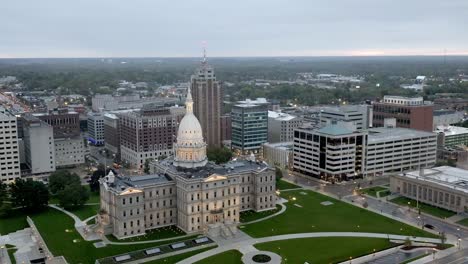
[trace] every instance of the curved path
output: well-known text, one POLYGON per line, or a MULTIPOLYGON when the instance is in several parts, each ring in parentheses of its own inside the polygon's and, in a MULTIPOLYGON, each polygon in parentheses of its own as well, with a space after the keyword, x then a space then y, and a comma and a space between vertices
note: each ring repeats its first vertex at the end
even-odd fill
POLYGON ((395 235, 379 233, 370 233, 348 232, 318 232, 314 233, 305 233, 281 235, 259 238, 254 238, 231 244, 223 246, 203 252, 178 262, 178 264, 190 264, 225 251, 234 249, 239 251, 244 254, 257 250, 252 246, 255 244, 275 241, 292 239, 305 238, 332 237, 357 237, 378 238, 382 238, 398 240, 405 240, 408 238, 413 241, 416 241, 430 243, 440 243, 440 239, 420 237, 415 237, 400 235, 395 235))
POLYGON ((72 213, 54 204, 49 204, 48 206, 55 209, 60 211, 66 214, 72 218, 75 222, 74 226, 76 227, 74 228, 81 227, 87 226, 86 225, 86 223, 79 218, 79 217, 72 213))
POLYGON ((270 218, 274 217, 285 212, 287 208, 284 204, 285 203, 276 203, 282 207, 279 211, 273 214, 260 219, 254 220, 249 222, 241 223, 240 222, 240 226, 255 223, 266 220, 270 218))

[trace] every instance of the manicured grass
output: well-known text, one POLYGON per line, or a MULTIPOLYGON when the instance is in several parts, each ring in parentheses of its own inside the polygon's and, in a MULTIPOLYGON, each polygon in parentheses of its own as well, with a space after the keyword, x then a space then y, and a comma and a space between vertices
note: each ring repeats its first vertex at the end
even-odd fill
POLYGON ((93 242, 84 241, 74 228, 74 222, 72 218, 57 210, 50 208, 45 211, 31 217, 46 243, 48 247, 56 257, 63 255, 69 263, 79 264, 80 263, 86 264, 95 262, 95 260, 109 256, 117 255, 141 249, 151 248, 155 246, 174 242, 174 240, 155 243, 148 243, 132 245, 109 245, 103 248, 96 248, 93 246, 93 242))
POLYGON ((11 212, 9 212, 7 217, 4 217, 0 218, 0 235, 5 235, 25 228, 29 227, 26 221, 26 217, 24 212, 20 210, 11 210, 11 212))
POLYGON ((241 261, 242 255, 243 254, 236 250, 230 250, 204 259, 194 263, 197 264, 211 264, 215 263, 230 264, 242 264, 243 262, 241 261))
POLYGON ((112 235, 108 235, 107 238, 112 241, 119 242, 131 242, 138 241, 153 240, 169 238, 174 237, 183 236, 187 234, 176 226, 167 226, 169 227, 165 227, 149 230, 145 235, 141 236, 123 239, 120 240, 115 237, 112 235))
MULTIPOLYGON (((419 207, 421 211, 422 212, 441 218, 447 218, 452 216, 456 214, 457 213, 444 209, 440 208, 430 205, 419 202, 419 207)), ((417 201, 415 200, 404 197, 398 197, 391 200, 390 201, 397 204, 408 207, 407 206, 409 205, 410 207, 415 208, 417 204, 417 201)))
POLYGON ((353 259, 365 255, 372 254, 375 248, 376 252, 393 247, 395 244, 390 243, 387 239, 348 237, 331 237, 327 238, 308 238, 284 240, 264 243, 254 245, 257 249, 274 252, 282 257, 282 263, 336 263, 349 260, 351 256, 353 259))
POLYGON ((388 189, 383 187, 377 186, 375 187, 368 188, 364 189, 361 189, 360 192, 362 192, 364 194, 371 195, 369 196, 377 197, 377 192, 382 191, 388 190, 388 189))
POLYGON ((85 206, 75 208, 67 209, 66 210, 76 215, 82 220, 84 220, 88 218, 97 214, 99 209, 99 205, 83 205, 85 206))
POLYGON ((287 189, 302 188, 299 186, 286 181, 282 180, 277 180, 276 183, 276 189, 279 190, 285 190, 287 189))
POLYGON ((257 223, 241 226, 241 230, 254 237, 261 237, 294 233, 315 232, 366 232, 396 234, 426 237, 437 237, 437 236, 422 230, 364 209, 359 207, 353 206, 346 203, 324 195, 307 190, 300 190, 281 193, 282 197, 289 200, 286 211, 278 216, 257 223), (329 201, 334 204, 325 206, 319 203, 329 201))
POLYGON ((457 222, 458 224, 463 225, 468 227, 468 218, 466 218, 457 222))
POLYGON ((271 215, 277 212, 281 209, 281 206, 280 205, 276 205, 276 208, 272 210, 264 211, 260 212, 256 212, 252 210, 246 211, 240 213, 240 222, 243 223, 249 222, 252 221, 263 218, 267 216, 271 215))
POLYGON ((211 246, 213 247, 208 247, 206 248, 193 251, 176 255, 160 259, 148 262, 145 262, 145 264, 163 264, 176 263, 180 261, 190 257, 194 255, 198 254, 211 249, 216 248, 216 246, 211 246))

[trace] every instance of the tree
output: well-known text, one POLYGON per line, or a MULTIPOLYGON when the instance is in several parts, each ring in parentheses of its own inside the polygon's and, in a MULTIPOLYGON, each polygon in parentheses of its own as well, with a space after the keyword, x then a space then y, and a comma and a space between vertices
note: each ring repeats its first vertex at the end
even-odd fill
POLYGON ((1 182, 0 183, 0 207, 3 203, 3 202, 7 200, 7 185, 5 183, 1 182))
POLYGON ((80 184, 81 181, 79 176, 75 173, 71 173, 68 171, 60 170, 62 171, 57 171, 53 173, 49 176, 49 189, 51 193, 52 194, 56 194, 62 190, 68 185, 75 184, 80 184))
POLYGON ((232 157, 233 154, 231 150, 225 147, 220 148, 212 147, 214 148, 210 148, 207 150, 207 154, 208 160, 213 161, 217 164, 225 163, 229 161, 232 157))
POLYGON ((406 238, 404 243, 405 247, 411 247, 412 246, 412 242, 408 236, 407 238, 406 238))
POLYGON ((152 160, 153 159, 146 159, 144 165, 144 173, 149 174, 150 170, 150 166, 149 165, 152 160))
POLYGON ((278 167, 276 167, 275 170, 275 176, 277 181, 281 179, 282 177, 283 179, 283 174, 282 170, 278 167))
POLYGON ((76 207, 84 205, 89 198, 89 191, 83 186, 79 184, 74 183, 72 184, 66 185, 64 189, 59 191, 57 194, 57 197, 59 201, 59 205, 64 208, 76 207))
POLYGON ((49 196, 49 191, 45 184, 41 182, 30 179, 25 180, 23 179, 16 179, 15 182, 10 185, 10 192, 12 204, 15 207, 20 207, 24 208, 28 210, 39 210, 43 208, 48 204, 49 196))

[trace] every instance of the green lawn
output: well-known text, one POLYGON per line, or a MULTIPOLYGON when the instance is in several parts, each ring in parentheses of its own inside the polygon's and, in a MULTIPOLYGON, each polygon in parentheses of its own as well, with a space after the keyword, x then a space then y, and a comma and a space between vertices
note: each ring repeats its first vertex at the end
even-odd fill
POLYGON ((301 188, 301 187, 292 183, 282 180, 277 180, 276 183, 276 189, 279 190, 284 190, 288 189, 301 188))
POLYGON ((395 246, 396 245, 390 243, 387 239, 347 237, 330 237, 328 238, 310 238, 294 239, 262 243, 254 245, 257 249, 274 252, 282 257, 282 263, 295 263, 336 263, 349 260, 351 256, 354 259, 361 256, 373 253, 375 248, 376 252, 395 246))
POLYGON ((468 227, 468 218, 466 218, 457 222, 458 224, 463 225, 468 227))
POLYGON ((50 208, 39 214, 32 216, 32 218, 46 243, 48 247, 54 255, 58 256, 63 255, 69 263, 77 264, 81 263, 85 264, 94 263, 96 259, 117 255, 141 249, 153 247, 157 245, 168 244, 175 241, 168 241, 157 243, 148 243, 133 245, 109 245, 103 248, 96 248, 93 246, 93 242, 84 241, 74 228, 74 222, 72 218, 57 210, 50 208))
POLYGON ((243 262, 241 261, 242 255, 243 254, 236 250, 230 250, 204 259, 194 263, 197 264, 211 264, 215 263, 230 264, 242 264, 243 262))
MULTIPOLYGON (((383 187, 377 186, 369 188, 359 190, 361 192, 368 195, 375 197, 377 197, 377 192, 382 191, 389 190, 388 189, 383 187)), ((384 192, 380 193, 382 194, 384 192)))
POLYGON ((112 235, 108 235, 107 238, 112 241, 121 242, 129 242, 138 241, 153 240, 169 238, 174 237, 183 236, 187 234, 176 226, 167 226, 169 227, 165 227, 154 229, 147 231, 146 235, 135 237, 120 240, 115 237, 112 235))
MULTIPOLYGON (((456 214, 457 213, 444 209, 440 208, 430 205, 419 202, 419 207, 421 211, 422 212, 441 218, 447 218, 452 216, 456 214)), ((390 201, 397 204, 408 207, 407 206, 409 205, 410 207, 415 208, 417 204, 417 201, 415 200, 404 197, 398 197, 391 200, 390 201)))
POLYGON ((286 211, 278 216, 257 223, 241 226, 241 230, 254 237, 261 237, 294 233, 315 232, 367 232, 396 234, 420 236, 425 237, 437 237, 437 236, 422 230, 369 211, 362 208, 353 206, 343 202, 327 196, 307 190, 299 190, 282 193, 282 197, 289 200, 286 211), (325 201, 329 201, 334 204, 327 206, 319 204, 325 201))
POLYGON ((9 216, 0 218, 0 235, 5 235, 25 228, 29 227, 26 221, 25 214, 23 211, 19 210, 13 210, 7 215, 9 216))
POLYGON ((276 208, 272 210, 264 211, 260 212, 256 212, 252 210, 246 211, 240 213, 240 222, 243 223, 252 221, 263 218, 267 216, 271 215, 277 212, 281 209, 281 206, 280 205, 276 205, 276 208))
POLYGON ((99 209, 99 205, 83 205, 85 206, 69 209, 65 209, 68 211, 76 215, 82 220, 84 220, 92 216, 97 215, 99 209))
POLYGON ((176 255, 160 259, 148 262, 145 262, 145 264, 165 264, 176 263, 184 259, 188 258, 192 256, 208 250, 211 249, 216 248, 216 246, 212 246, 210 247, 209 247, 193 251, 176 255))

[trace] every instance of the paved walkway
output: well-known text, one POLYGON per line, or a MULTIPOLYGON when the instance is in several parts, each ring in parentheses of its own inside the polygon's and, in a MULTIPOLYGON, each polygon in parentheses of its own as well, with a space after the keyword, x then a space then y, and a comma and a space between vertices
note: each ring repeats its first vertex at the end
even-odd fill
MULTIPOLYGON (((15 260, 16 258, 16 263, 28 263, 34 259, 45 257, 44 253, 39 250, 41 246, 39 241, 36 240, 32 233, 31 228, 25 228, 25 229, 14 232, 0 237, 0 245, 10 244, 16 246, 17 250, 14 254, 15 260)), ((5 260, 9 257, 7 255, 2 258, 0 256, 1 263, 10 263, 5 260)), ((3 253, 7 254, 6 249, 3 253)))
MULTIPOLYGON (((254 238, 226 245, 210 250, 201 253, 188 258, 177 263, 180 264, 189 264, 200 260, 223 252, 229 250, 236 249, 244 254, 258 250, 253 246, 258 243, 262 243, 283 240, 303 238, 333 237, 358 237, 379 238, 399 240, 406 240, 408 236, 384 234, 380 233, 370 233, 348 232, 318 232, 314 233, 306 233, 282 235, 259 238, 254 238)), ((440 239, 417 237, 409 237, 412 241, 416 241, 430 243, 439 243, 440 239)))

